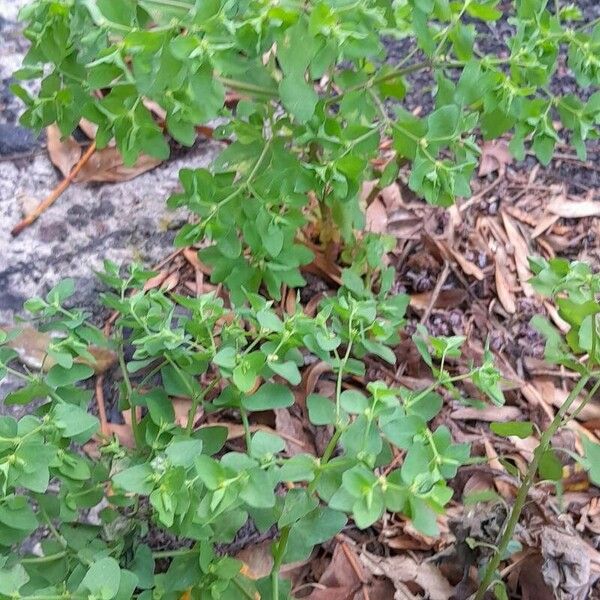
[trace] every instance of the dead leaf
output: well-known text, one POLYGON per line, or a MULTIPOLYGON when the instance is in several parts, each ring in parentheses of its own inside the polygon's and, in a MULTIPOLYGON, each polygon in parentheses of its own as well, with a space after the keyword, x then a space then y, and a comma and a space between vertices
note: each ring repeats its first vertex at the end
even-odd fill
POLYGON ((273 558, 271 550, 272 541, 266 541, 248 546, 237 553, 236 558, 244 563, 243 572, 245 576, 255 580, 268 576, 271 572, 273 565, 273 558))
POLYGON ((530 253, 527 243, 509 216, 505 212, 501 212, 503 224, 510 242, 514 249, 514 256, 517 273, 523 292, 526 296, 530 297, 534 295, 534 291, 531 285, 527 282, 532 276, 528 264, 528 257, 530 253))
POLYGON ((451 418, 458 420, 476 420, 490 422, 494 421, 503 422, 518 420, 522 414, 521 410, 514 406, 508 406, 487 406, 481 409, 466 407, 455 410, 450 414, 451 418))
POLYGON ((550 212, 560 217, 575 219, 600 215, 600 201, 590 200, 592 199, 579 201, 569 200, 563 198, 559 198, 548 204, 547 209, 550 212))
POLYGON ((514 314, 516 310, 516 304, 510 283, 511 277, 507 267, 507 256, 503 246, 498 246, 495 257, 495 281, 498 298, 506 311, 510 314, 514 314))
POLYGON ((49 157, 53 164, 57 167, 64 177, 67 177, 73 168, 81 158, 82 150, 81 146, 74 138, 70 136, 63 139, 59 127, 53 124, 48 127, 46 131, 47 135, 47 146, 49 157))
MULTIPOLYGON (((458 307, 467 297, 467 292, 462 288, 452 288, 439 291, 432 308, 437 309, 443 309, 450 310, 458 307)), ((418 311, 426 310, 429 306, 432 296, 432 291, 427 292, 412 294, 410 298, 410 306, 414 309, 418 311)))
POLYGON ((506 165, 511 164, 514 159, 510 152, 506 141, 502 140, 495 140, 493 141, 486 141, 483 145, 478 174, 480 177, 485 176, 497 170, 500 174, 504 173, 506 165))
POLYGON ((387 231, 388 223, 388 217, 386 209, 383 203, 379 198, 375 198, 367 208, 366 211, 366 230, 375 233, 384 233, 387 231))
POLYGON ((394 585, 396 589, 395 599, 418 598, 410 592, 406 584, 418 585, 430 600, 449 600, 453 593, 453 588, 437 567, 430 563, 419 563, 409 555, 401 555, 384 558, 364 551, 360 557, 363 564, 372 574, 387 577, 394 585))
POLYGON ((87 182, 109 182, 116 183, 130 180, 158 166, 162 161, 144 154, 140 155, 137 161, 133 166, 129 167, 124 166, 121 156, 117 148, 109 146, 101 150, 98 150, 94 153, 83 167, 77 176, 74 181, 78 183, 87 182))
MULTIPOLYGON (((31 369, 47 371, 56 364, 53 358, 47 355, 48 347, 57 334, 50 332, 41 332, 28 325, 24 325, 5 329, 20 332, 7 344, 18 353, 20 362, 31 369)), ((81 358, 75 358, 75 362, 86 364, 93 368, 96 374, 102 374, 115 364, 116 360, 115 352, 107 348, 91 346, 87 349, 94 358, 93 365, 81 358)))
POLYGON ((308 596, 308 600, 354 600, 356 593, 362 588, 362 583, 366 581, 363 567, 354 550, 343 542, 336 545, 331 560, 319 580, 319 586, 308 596))
POLYGON ((289 410, 285 408, 275 409, 275 426, 277 434, 281 436, 286 442, 287 453, 291 456, 302 453, 316 454, 313 441, 304 428, 303 424, 301 419, 291 414, 289 410))

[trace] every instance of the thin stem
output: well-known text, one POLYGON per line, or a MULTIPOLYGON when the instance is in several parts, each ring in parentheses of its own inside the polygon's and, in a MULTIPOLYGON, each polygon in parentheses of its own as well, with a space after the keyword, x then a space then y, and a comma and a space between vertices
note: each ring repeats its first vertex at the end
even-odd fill
POLYGON ((278 543, 274 546, 273 551, 274 564, 271 572, 272 592, 272 600, 279 600, 279 574, 287 546, 290 532, 290 526, 282 528, 280 537, 278 543))
MULTIPOLYGON (((499 565, 512 538, 530 489, 533 484, 540 460, 548 448, 552 438, 561 424, 570 407, 577 398, 589 380, 589 375, 584 375, 571 392, 556 414, 550 425, 542 435, 524 479, 520 486, 512 508, 496 551, 486 566, 483 578, 473 600, 483 600, 484 596, 494 579, 499 565)), ((585 404, 591 396, 589 393, 582 403, 585 404)))
POLYGON ((174 550, 158 551, 152 553, 153 558, 156 559, 172 558, 181 556, 185 556, 199 552, 198 548, 192 547, 194 548, 182 548, 174 550))
POLYGON ((68 552, 65 550, 49 555, 45 556, 33 557, 26 557, 19 560, 20 563, 26 565, 30 564, 32 565, 36 565, 48 563, 63 558, 68 555, 68 552))
POLYGON ((251 436, 250 426, 248 418, 247 411, 242 407, 240 407, 240 413, 243 426, 245 439, 246 447, 247 452, 250 452, 251 436))

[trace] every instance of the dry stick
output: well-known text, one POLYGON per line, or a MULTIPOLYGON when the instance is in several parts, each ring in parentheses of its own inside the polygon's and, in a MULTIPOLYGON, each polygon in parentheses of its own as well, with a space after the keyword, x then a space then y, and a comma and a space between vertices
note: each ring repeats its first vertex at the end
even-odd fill
POLYGON ((448 261, 445 261, 443 269, 440 275, 432 292, 430 300, 420 320, 420 324, 425 324, 431 313, 439 296, 443 286, 445 283, 450 271, 450 267, 448 261))
POLYGON ((68 175, 37 207, 11 230, 11 235, 16 236, 35 221, 42 213, 54 203, 69 186, 77 175, 88 161, 95 151, 97 142, 93 141, 79 161, 68 175))
MULTIPOLYGON (((560 426, 571 405, 576 400, 590 378, 586 375, 582 377, 578 383, 571 392, 556 414, 550 425, 542 435, 524 479, 520 486, 502 535, 494 554, 486 566, 483 578, 473 599, 474 600, 483 600, 485 594, 494 580, 499 565, 511 539, 528 496, 529 490, 533 484, 540 460, 549 446, 552 438, 560 426)), ((590 393, 583 402, 585 402, 591 397, 590 393)), ((597 383, 592 390, 596 390, 599 383, 597 383)))
POLYGON ((110 429, 108 423, 105 405, 103 389, 104 375, 98 375, 96 379, 95 389, 96 399, 98 409, 98 413, 101 425, 101 433, 106 436, 110 436, 110 429))

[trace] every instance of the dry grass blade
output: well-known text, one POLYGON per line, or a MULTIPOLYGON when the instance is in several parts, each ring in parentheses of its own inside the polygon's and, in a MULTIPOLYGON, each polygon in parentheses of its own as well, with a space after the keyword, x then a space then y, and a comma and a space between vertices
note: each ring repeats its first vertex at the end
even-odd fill
POLYGON ((507 256, 503 247, 499 246, 497 249, 495 259, 495 281, 498 298, 506 311, 510 314, 514 314, 516 310, 516 305, 510 282, 510 275, 507 266, 507 256))
POLYGON ((559 217, 575 219, 587 217, 600 216, 600 201, 591 200, 593 199, 577 201, 560 198, 552 202, 547 206, 547 210, 553 214, 559 217))

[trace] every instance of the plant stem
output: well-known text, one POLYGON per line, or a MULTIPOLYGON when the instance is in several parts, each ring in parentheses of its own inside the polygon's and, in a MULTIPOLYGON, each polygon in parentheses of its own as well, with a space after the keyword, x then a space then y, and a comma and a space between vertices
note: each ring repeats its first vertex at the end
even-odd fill
POLYGON ((271 572, 272 592, 272 600, 279 600, 279 573, 289 538, 290 530, 290 526, 282 528, 280 538, 277 544, 274 546, 273 551, 274 564, 271 572))
MULTIPOLYGON (((505 525, 504 530, 496 551, 486 566, 483 578, 473 600, 483 600, 485 594, 494 579, 496 571, 512 538, 536 474, 540 460, 548 448, 552 438, 561 424, 564 417, 585 386, 589 379, 589 375, 585 375, 580 380, 560 407, 550 425, 542 435, 524 479, 520 486, 513 506, 505 525)), ((589 393, 583 404, 592 396, 589 393)))
POLYGON ((248 453, 250 452, 251 436, 250 426, 248 418, 247 411, 242 407, 240 407, 240 414, 244 430, 244 435, 245 439, 246 449, 248 453))
POLYGON ((174 550, 158 551, 152 553, 153 558, 157 559, 178 557, 180 556, 184 556, 195 553, 200 551, 195 547, 193 548, 182 548, 174 550))
POLYGON ((43 564, 51 562, 67 556, 68 552, 65 550, 50 555, 44 556, 40 556, 21 558, 19 562, 24 565, 31 564, 43 564))

